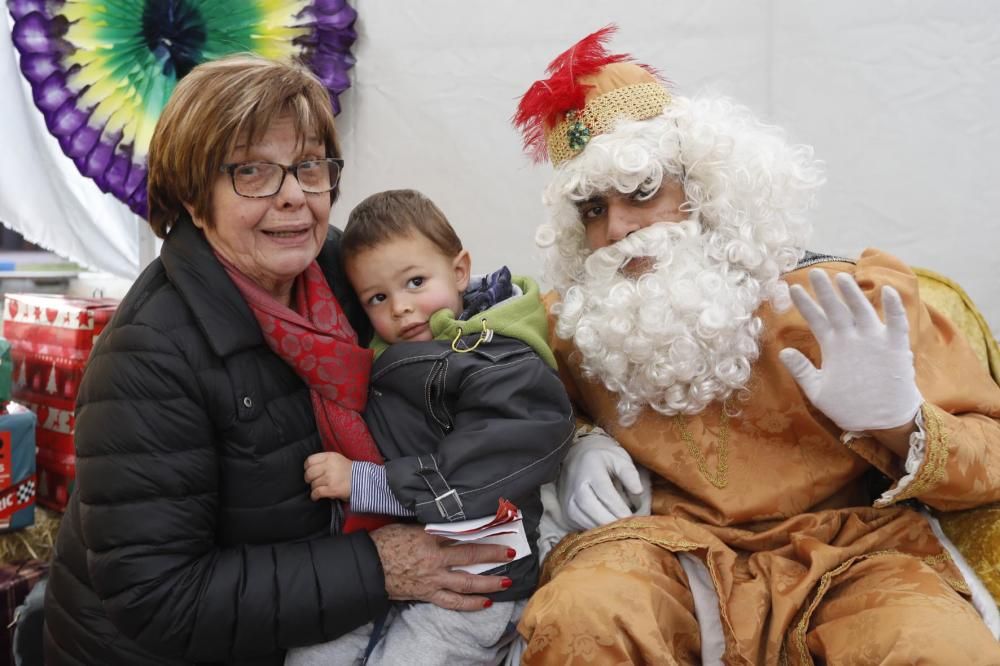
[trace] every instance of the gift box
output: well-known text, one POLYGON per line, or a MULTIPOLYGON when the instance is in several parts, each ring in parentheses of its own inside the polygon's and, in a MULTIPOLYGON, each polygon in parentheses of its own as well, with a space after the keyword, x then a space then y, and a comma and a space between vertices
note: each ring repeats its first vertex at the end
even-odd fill
POLYGON ((22 604, 30 591, 47 574, 48 564, 39 560, 28 560, 17 563, 0 563, 0 601, 3 607, 0 611, 0 656, 0 664, 8 664, 14 666, 12 650, 15 614, 15 609, 22 604))
POLYGON ((62 513, 68 505, 70 495, 75 485, 75 457, 70 456, 62 461, 38 459, 37 467, 37 501, 39 505, 62 513))
POLYGON ((14 404, 37 415, 37 425, 35 434, 36 452, 35 458, 37 475, 36 496, 38 504, 60 512, 65 510, 75 477, 75 452, 73 436, 75 420, 73 411, 22 399, 14 404))
POLYGON ((86 360, 94 341, 109 321, 118 303, 117 299, 99 298, 74 298, 53 294, 36 294, 10 293, 5 295, 3 318, 3 337, 10 341, 13 348, 25 351, 86 360))
POLYGON ((34 523, 34 512, 36 489, 36 475, 35 442, 36 416, 28 410, 18 411, 13 408, 13 413, 0 414, 0 532, 12 531, 30 526, 34 523))
POLYGON ((11 344, 12 380, 12 399, 38 415, 36 432, 38 481, 37 496, 39 504, 60 511, 65 508, 75 475, 75 454, 73 441, 75 401, 86 363, 95 340, 110 320, 118 304, 118 300, 101 298, 72 298, 49 294, 7 294, 4 299, 3 334, 11 344))

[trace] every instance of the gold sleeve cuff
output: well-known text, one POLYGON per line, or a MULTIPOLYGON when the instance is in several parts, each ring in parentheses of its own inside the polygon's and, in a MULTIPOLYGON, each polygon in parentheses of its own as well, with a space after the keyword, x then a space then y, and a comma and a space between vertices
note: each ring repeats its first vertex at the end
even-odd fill
POLYGON ((924 432, 924 457, 922 463, 910 482, 897 493, 893 493, 890 500, 875 502, 878 507, 886 506, 929 493, 943 482, 949 455, 949 444, 950 434, 944 423, 941 412, 937 407, 925 402, 921 406, 920 416, 923 422, 924 432))

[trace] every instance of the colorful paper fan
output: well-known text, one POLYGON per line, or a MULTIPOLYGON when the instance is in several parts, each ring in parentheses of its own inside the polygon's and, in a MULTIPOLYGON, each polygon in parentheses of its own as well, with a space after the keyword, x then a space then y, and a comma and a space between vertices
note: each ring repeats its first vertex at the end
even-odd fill
POLYGON ((251 52, 277 59, 294 58, 309 66, 327 86, 335 111, 339 112, 338 95, 349 87, 348 69, 355 63, 349 51, 357 36, 353 28, 356 12, 343 0, 6 0, 14 20, 13 42, 20 55, 20 69, 31 85, 35 105, 43 113, 48 128, 83 175, 93 179, 103 191, 112 193, 142 217, 146 211, 146 154, 154 126, 177 81, 199 63, 236 52, 251 52))

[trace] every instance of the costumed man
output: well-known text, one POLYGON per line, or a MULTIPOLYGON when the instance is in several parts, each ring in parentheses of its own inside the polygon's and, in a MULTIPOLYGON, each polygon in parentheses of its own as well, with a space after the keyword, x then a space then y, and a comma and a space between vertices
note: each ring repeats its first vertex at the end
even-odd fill
POLYGON ((999 664, 996 606, 923 507, 949 511, 1000 501, 1000 391, 950 321, 921 303, 916 277, 904 263, 882 251, 866 250, 856 261, 807 252, 807 212, 824 177, 810 147, 790 144, 780 130, 757 121, 747 109, 723 98, 673 96, 654 71, 603 48, 611 28, 594 33, 557 58, 523 97, 515 117, 529 150, 552 161, 556 171, 544 197, 552 219, 537 234, 554 290, 549 303, 560 370, 581 414, 589 420, 560 473, 559 508, 574 529, 587 531, 565 538, 548 554, 543 581, 520 621, 525 663, 790 664, 999 664), (651 516, 634 516, 642 492, 641 467, 652 476, 651 516))

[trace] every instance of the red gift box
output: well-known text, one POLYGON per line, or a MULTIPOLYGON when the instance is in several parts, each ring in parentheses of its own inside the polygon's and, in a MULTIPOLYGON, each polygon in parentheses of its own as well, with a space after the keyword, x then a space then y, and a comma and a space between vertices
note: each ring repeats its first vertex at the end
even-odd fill
POLYGON ((69 456, 64 463, 47 461, 40 457, 37 462, 37 473, 36 500, 37 504, 58 512, 64 512, 68 504, 70 495, 75 485, 75 456, 69 456))
POLYGON ((73 435, 75 424, 74 411, 63 409, 22 399, 14 405, 29 409, 36 414, 38 420, 35 437, 37 447, 36 458, 37 483, 36 488, 36 501, 39 505, 61 512, 65 510, 75 479, 75 452, 73 435))
POLYGON ((60 511, 64 510, 75 474, 75 453, 73 441, 75 401, 86 363, 95 340, 110 320, 118 304, 118 300, 103 298, 76 298, 47 294, 7 294, 4 301, 3 320, 3 335, 10 342, 13 371, 12 398, 34 412, 38 418, 36 437, 38 449, 38 504, 60 511))
POLYGON ((74 298, 50 294, 26 294, 14 293, 5 295, 3 318, 4 324, 4 336, 13 346, 27 352, 52 355, 85 361, 95 338, 109 321, 118 303, 117 299, 99 298, 74 298))

